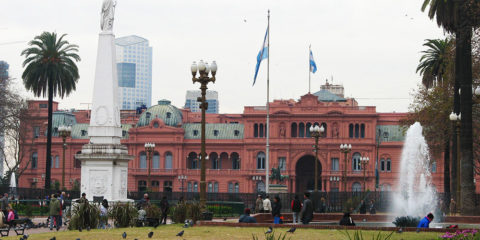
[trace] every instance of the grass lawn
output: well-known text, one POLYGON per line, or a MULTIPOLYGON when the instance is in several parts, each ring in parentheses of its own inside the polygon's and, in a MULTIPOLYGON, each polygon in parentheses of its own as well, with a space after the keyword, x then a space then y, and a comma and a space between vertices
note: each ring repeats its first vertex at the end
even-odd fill
MULTIPOLYGON (((220 227, 206 226, 183 229, 181 225, 168 225, 161 226, 156 229, 147 227, 141 228, 126 228, 103 230, 92 230, 88 232, 84 230, 83 232, 73 231, 53 232, 33 234, 27 239, 32 240, 47 240, 55 236, 57 240, 75 240, 79 238, 82 240, 122 240, 121 234, 126 231, 128 239, 133 240, 136 238, 139 240, 148 239, 147 235, 150 231, 154 232, 152 239, 181 239, 192 240, 197 239, 220 240, 231 240, 235 239, 252 240, 252 234, 256 234, 260 240, 265 240, 264 233, 267 228, 256 228, 250 227, 246 228, 234 227, 220 227), (182 238, 174 236, 181 230, 186 230, 182 238)), ((286 234, 291 240, 329 239, 338 240, 347 239, 341 231, 337 230, 298 229, 294 234, 286 234)), ((405 232, 401 234, 395 233, 391 239, 401 240, 399 239, 437 239, 442 233, 427 233, 405 232)), ((363 235, 365 239, 372 239, 372 236, 378 232, 372 231, 363 231, 363 235)), ((289 228, 274 229, 276 233, 283 233, 289 228)), ((16 235, 2 239, 20 239, 16 235)), ((389 234, 389 232, 382 232, 383 235, 389 234)), ((354 231, 349 231, 352 236, 354 231)))

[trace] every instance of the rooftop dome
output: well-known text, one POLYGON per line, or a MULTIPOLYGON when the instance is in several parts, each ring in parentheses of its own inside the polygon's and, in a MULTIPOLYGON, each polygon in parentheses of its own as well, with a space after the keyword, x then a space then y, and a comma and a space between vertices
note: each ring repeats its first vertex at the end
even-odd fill
POLYGON ((152 106, 142 113, 137 124, 137 127, 145 126, 149 125, 152 120, 157 118, 162 120, 166 125, 171 126, 176 126, 182 123, 182 113, 179 109, 172 105, 170 101, 165 99, 161 99, 163 100, 158 101, 158 105, 152 106))

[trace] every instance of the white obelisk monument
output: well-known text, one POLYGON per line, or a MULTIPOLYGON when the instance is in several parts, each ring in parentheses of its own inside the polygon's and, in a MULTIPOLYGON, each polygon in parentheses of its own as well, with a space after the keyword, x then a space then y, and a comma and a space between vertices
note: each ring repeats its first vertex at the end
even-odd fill
POLYGON ((118 81, 117 77, 115 39, 112 29, 113 29, 114 13, 116 2, 109 0, 104 0, 102 6, 101 32, 99 36, 94 85, 93 104, 91 112, 90 125, 88 129, 88 133, 90 140, 89 144, 84 145, 82 149, 82 153, 75 156, 81 160, 81 191, 86 193, 87 199, 91 200, 95 197, 102 197, 110 201, 127 201, 128 161, 135 157, 128 154, 127 146, 121 145, 122 130, 120 119, 120 113, 117 100, 118 96, 118 81))

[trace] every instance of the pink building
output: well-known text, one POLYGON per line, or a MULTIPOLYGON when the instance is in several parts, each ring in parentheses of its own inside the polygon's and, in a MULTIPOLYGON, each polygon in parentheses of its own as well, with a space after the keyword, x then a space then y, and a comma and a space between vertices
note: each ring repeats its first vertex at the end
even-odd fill
MULTIPOLYGON (((355 100, 343 98, 343 93, 333 94, 326 83, 319 92, 304 95, 298 100, 275 100, 270 103, 270 167, 280 167, 282 175, 289 175, 283 183, 290 192, 300 192, 314 188, 314 141, 308 129, 313 125, 323 125, 326 130, 324 137, 319 139, 319 190, 324 191, 343 191, 342 174, 345 168, 347 172, 347 191, 362 191, 366 181, 366 189, 375 190, 375 161, 378 151, 379 191, 395 190, 398 175, 400 158, 404 137, 399 122, 407 113, 379 113, 374 106, 359 106, 355 100), (339 148, 341 144, 352 144, 352 150, 345 159, 339 148), (360 157, 370 157, 364 171, 360 162, 360 157), (380 139, 376 138, 380 131, 380 139)), ((129 164, 128 191, 142 191, 147 185, 149 167, 151 173, 149 186, 156 191, 199 191, 200 171, 199 157, 200 149, 200 113, 193 113, 186 109, 179 109, 165 99, 138 114, 134 111, 122 111, 123 144, 127 146, 130 154, 137 156, 129 164), (148 141, 156 144, 152 160, 148 163, 144 145, 148 141), (179 180, 179 176, 186 176, 186 180, 179 180)), ((206 136, 207 140, 207 189, 211 192, 235 192, 250 193, 265 190, 265 158, 266 106, 246 106, 241 114, 207 114, 206 136)), ((58 104, 54 102, 52 160, 52 182, 62 180, 62 138, 58 136, 57 128, 62 125, 72 125, 72 133, 67 142, 65 169, 65 185, 69 190, 79 183, 81 162, 74 157, 88 141, 88 127, 90 114, 89 110, 59 111, 58 104)), ((23 160, 23 167, 27 166, 19 181, 20 187, 44 187, 47 111, 46 101, 29 101, 29 118, 22 123, 29 131, 28 141, 23 147, 30 159, 23 160)), ((434 183, 438 191, 443 191, 443 160, 439 158, 432 165, 434 183)))

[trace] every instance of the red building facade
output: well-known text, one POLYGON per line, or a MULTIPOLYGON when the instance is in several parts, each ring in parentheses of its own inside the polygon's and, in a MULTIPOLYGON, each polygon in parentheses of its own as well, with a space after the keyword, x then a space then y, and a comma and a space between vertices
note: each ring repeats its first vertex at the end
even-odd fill
MULTIPOLYGON (((313 125, 323 125, 326 131, 319 141, 318 162, 319 191, 343 191, 342 173, 346 170, 347 191, 361 191, 365 188, 373 191, 375 187, 375 161, 378 153, 379 185, 377 191, 396 190, 404 135, 399 122, 407 113, 379 113, 374 106, 359 106, 354 99, 346 99, 327 90, 323 89, 317 93, 304 95, 298 100, 275 100, 270 103, 270 168, 281 168, 281 174, 289 176, 282 182, 270 181, 270 183, 286 185, 288 192, 300 192, 313 189, 315 155, 313 146, 314 140, 310 135, 309 128, 313 125), (345 159, 340 150, 340 144, 352 144, 352 150, 345 159), (360 162, 360 157, 367 157, 371 160, 364 167, 360 162)), ((139 113, 135 111, 121 111, 123 134, 122 144, 128 146, 129 153, 136 158, 129 163, 128 191, 141 191, 148 187, 155 191, 196 192, 200 189, 200 113, 193 113, 186 109, 179 109, 166 100, 161 100, 157 104, 139 113), (155 149, 149 162, 144 145, 147 141, 155 144, 155 149)), ((266 108, 262 106, 246 106, 242 114, 207 114, 206 136, 207 162, 206 178, 208 192, 236 192, 249 193, 263 191, 265 187, 266 108)), ((66 139, 65 185, 68 190, 80 184, 81 161, 74 157, 88 141, 88 128, 90 112, 86 110, 58 111, 58 103, 54 103, 52 157, 52 182, 62 182, 62 138, 58 136, 58 126, 72 125, 72 135, 66 139)), ((19 187, 42 187, 44 183, 46 145, 47 101, 29 101, 29 118, 22 123, 29 133, 26 143, 22 147, 29 159, 22 160, 22 167, 26 168, 19 180, 19 187)), ((433 182, 438 191, 443 191, 443 163, 439 157, 438 162, 432 162, 433 182)))

